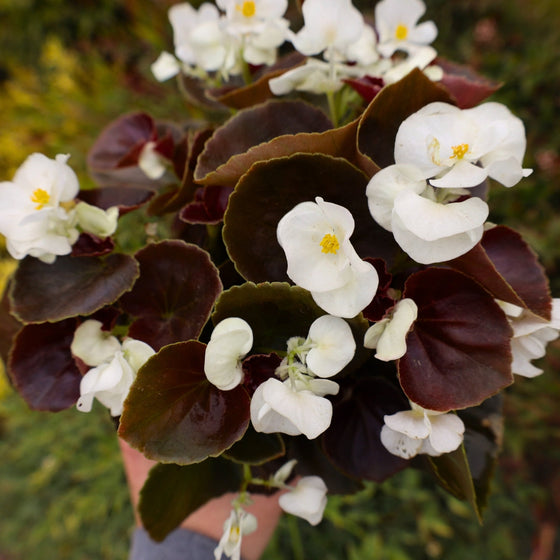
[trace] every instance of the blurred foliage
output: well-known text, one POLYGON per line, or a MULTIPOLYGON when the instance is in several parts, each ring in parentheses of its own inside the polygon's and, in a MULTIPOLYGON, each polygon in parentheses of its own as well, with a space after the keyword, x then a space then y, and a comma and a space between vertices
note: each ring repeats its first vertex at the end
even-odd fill
MULTIPOLYGON (((556 528, 560 523, 560 344, 554 343, 544 365, 545 375, 532 380, 519 379, 507 392, 505 447, 483 528, 479 526, 468 507, 447 495, 419 471, 405 471, 383 485, 370 484, 356 497, 332 497, 320 530, 286 515, 264 557, 268 560, 311 558, 362 560, 486 559, 504 560, 522 558, 545 560, 560 557, 556 528)), ((141 109, 161 118, 186 117, 174 83, 157 84, 150 76, 149 65, 163 48, 171 49, 172 39, 166 11, 174 0, 0 0, 0 103, 4 119, 0 134, 0 180, 6 180, 32 151, 72 154, 71 163, 85 186, 91 185, 86 173, 85 154, 102 127, 122 113, 141 109)), ((30 411, 0 376, 0 512, 0 555, 14 559, 125 560, 132 516, 112 423, 100 406, 88 415, 69 410, 55 415, 30 411)), ((560 222, 557 218, 560 196, 556 185, 560 177, 560 134, 555 117, 560 114, 559 71, 556 58, 560 48, 560 4, 555 0, 509 0, 427 0, 426 19, 434 19, 440 32, 435 45, 443 57, 473 66, 481 73, 505 84, 491 99, 505 103, 525 122, 528 140, 526 163, 535 173, 511 191, 495 184, 491 192, 492 219, 519 229, 537 251, 551 276, 552 293, 560 296, 560 222)), ((373 0, 356 2, 370 8, 373 0)))

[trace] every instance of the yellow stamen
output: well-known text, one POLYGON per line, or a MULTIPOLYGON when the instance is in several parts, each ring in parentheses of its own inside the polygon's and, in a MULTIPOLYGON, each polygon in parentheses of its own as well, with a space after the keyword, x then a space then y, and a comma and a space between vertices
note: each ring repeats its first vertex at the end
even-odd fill
POLYGON ((241 12, 243 16, 249 18, 254 16, 256 12, 255 2, 251 0, 245 0, 241 5, 236 3, 236 9, 241 12))
POLYGON ((407 26, 403 24, 399 24, 396 28, 395 33, 396 40, 403 41, 408 37, 408 28, 407 26))
POLYGON ((469 150, 469 144, 459 144, 461 145, 452 146, 453 156, 452 154, 451 159, 455 158, 459 160, 463 159, 469 150))
POLYGON ((42 209, 45 205, 49 203, 50 199, 49 193, 43 189, 39 188, 32 193, 31 201, 37 205, 34 209, 38 210, 42 209))
POLYGON ((322 252, 328 254, 336 254, 340 247, 339 241, 335 235, 329 234, 325 234, 320 244, 322 248, 322 252))

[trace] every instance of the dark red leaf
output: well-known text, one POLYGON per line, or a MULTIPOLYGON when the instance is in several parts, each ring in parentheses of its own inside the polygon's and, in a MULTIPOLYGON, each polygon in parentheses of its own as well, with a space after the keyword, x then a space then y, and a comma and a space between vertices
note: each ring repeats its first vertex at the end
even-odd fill
POLYGON ((512 383, 510 342, 512 335, 512 330, 505 315, 491 295, 472 279, 454 270, 434 268, 429 268, 411 276, 406 283, 403 297, 412 298, 418 306, 418 317, 407 337, 407 353, 398 362, 399 379, 403 390, 412 401, 427 409, 443 411, 465 408, 476 405, 512 383))
POLYGON ((125 403, 118 434, 150 459, 184 465, 200 462, 211 456, 217 456, 243 437, 249 423, 250 398, 244 388, 239 386, 229 391, 220 391, 205 378, 204 369, 205 344, 192 340, 167 346, 154 356, 141 368, 125 403))
POLYGON ((381 429, 384 424, 384 416, 389 415, 408 408, 408 402, 400 390, 381 377, 374 375, 375 371, 367 371, 368 366, 364 366, 363 371, 365 375, 356 381, 341 386, 341 392, 334 399, 333 417, 330 428, 322 436, 323 445, 326 453, 334 464, 345 473, 353 477, 381 482, 407 466, 409 462, 388 452, 380 440, 381 429))
POLYGON ((178 240, 171 240, 147 245, 137 253, 136 257, 140 265, 140 276, 130 293, 124 295, 121 300, 122 308, 136 318, 128 331, 131 337, 144 341, 156 350, 168 344, 197 338, 209 317, 215 301, 222 289, 218 271, 211 261, 208 254, 198 247, 178 240))
POLYGON ((131 288, 138 275, 138 264, 135 259, 127 255, 114 253, 105 257, 74 257, 68 256, 58 257, 54 263, 47 264, 29 256, 21 261, 15 275, 10 295, 13 313, 24 323, 54 322, 78 315, 89 315, 105 306, 113 303, 125 292, 131 288))
POLYGON ((75 404, 80 395, 79 390, 81 375, 71 354, 70 347, 77 324, 75 319, 68 319, 63 322, 24 326, 16 336, 8 363, 8 370, 15 387, 32 409, 48 411, 60 411, 75 404))

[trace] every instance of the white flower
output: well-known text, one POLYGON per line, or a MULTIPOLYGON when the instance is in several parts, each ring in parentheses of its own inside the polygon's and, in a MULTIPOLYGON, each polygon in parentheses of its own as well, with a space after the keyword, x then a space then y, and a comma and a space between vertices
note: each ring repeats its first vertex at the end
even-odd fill
POLYGON ((451 189, 443 191, 435 190, 426 183, 421 170, 411 164, 395 164, 380 171, 371 179, 366 190, 370 212, 376 221, 387 230, 392 231, 396 241, 409 256, 419 263, 428 264, 450 260, 468 252, 480 241, 489 209, 487 204, 476 196, 460 201, 454 201, 466 192, 459 189, 451 189))
POLYGON ((324 315, 315 320, 310 328, 306 342, 311 347, 306 356, 306 364, 313 374, 322 378, 332 377, 341 371, 354 357, 356 346, 351 329, 347 322, 340 318, 328 315, 324 315))
POLYGON ((296 381, 290 378, 283 382, 274 378, 270 378, 259 386, 252 397, 250 410, 252 423, 256 431, 267 433, 285 433, 289 435, 297 435, 304 434, 309 440, 317 437, 329 427, 332 419, 332 404, 323 396, 327 394, 337 394, 339 389, 337 383, 324 379, 313 379, 302 381, 296 381))
POLYGON ((364 347, 377 350, 375 357, 383 361, 395 360, 401 358, 406 352, 406 336, 417 317, 417 306, 413 300, 408 297, 399 301, 394 308, 390 316, 385 318, 371 326, 365 334, 364 341, 364 347))
POLYGON ((507 315, 514 332, 511 342, 511 348, 513 356, 512 367, 512 373, 531 378, 540 375, 544 371, 531 364, 532 360, 545 356, 547 343, 558 338, 560 329, 560 299, 556 298, 553 301, 551 321, 547 321, 518 306, 500 301, 498 302, 507 315))
POLYGON ((57 256, 69 254, 72 250, 72 244, 77 240, 79 233, 75 226, 74 212, 65 210, 64 204, 73 202, 79 190, 78 180, 73 170, 67 165, 68 155, 58 154, 54 160, 38 153, 28 157, 16 172, 12 182, 0 182, 0 233, 6 237, 7 250, 14 259, 21 259, 28 255, 36 257, 46 262, 53 262, 57 256))
MULTIPOLYGON (((207 2, 203 3, 197 12, 187 1, 170 7, 169 18, 174 34, 175 54, 182 63, 182 68, 185 72, 199 75, 201 70, 205 72, 219 71, 225 75, 232 72, 237 72, 236 63, 235 47, 225 29, 225 24, 216 6, 207 2)), ((170 75, 173 66, 167 57, 157 64, 156 69, 161 76, 170 75)))
POLYGON ((251 327, 242 319, 235 317, 230 317, 220 322, 213 331, 205 353, 204 371, 208 380, 221 390, 231 390, 242 382, 244 374, 242 368, 241 361, 250 350, 253 343, 253 336, 251 327))
POLYGON ((105 238, 113 234, 117 228, 119 213, 118 207, 111 207, 106 210, 100 208, 80 201, 75 208, 75 213, 77 224, 81 230, 97 236, 101 238, 105 238))
POLYGON ((351 0, 306 0, 302 8, 304 20, 304 27, 293 37, 292 41, 295 48, 304 55, 315 55, 327 50, 331 51, 330 59, 336 51, 344 51, 361 36, 364 24, 362 14, 352 5, 351 0))
POLYGON ((92 407, 93 399, 96 398, 109 409, 112 416, 119 416, 122 412, 124 402, 139 369, 155 352, 150 346, 140 341, 132 339, 126 339, 121 345, 115 337, 103 331, 101 322, 89 319, 77 328, 71 346, 72 353, 83 361, 86 365, 95 366, 86 373, 80 383, 80 396, 76 405, 81 412, 89 412, 92 407))
POLYGON ((354 221, 349 211, 341 206, 326 202, 318 196, 315 202, 304 202, 297 205, 280 220, 277 229, 278 240, 286 255, 288 265, 287 274, 297 285, 310 291, 317 304, 332 315, 350 318, 354 316, 369 304, 377 291, 378 277, 373 266, 360 259, 349 240, 354 228, 354 221))
POLYGON ((437 37, 437 28, 432 21, 416 24, 425 12, 425 4, 420 0, 382 0, 375 6, 375 23, 379 36, 379 42, 378 49, 383 56, 389 57, 397 50, 413 53, 419 47, 430 44, 437 37))
POLYGON ((324 481, 318 476, 308 476, 300 479, 295 487, 290 491, 280 496, 279 501, 280 507, 286 512, 302 518, 306 520, 312 525, 317 525, 322 519, 324 510, 327 503, 327 487, 324 481))
POLYGON ((500 103, 486 103, 474 108, 462 110, 446 103, 436 102, 424 107, 404 120, 399 127, 395 142, 395 162, 416 165, 433 186, 447 188, 467 188, 477 186, 489 176, 508 187, 515 185, 521 178, 530 174, 531 170, 521 168, 526 143, 523 123, 500 103))
POLYGON ((232 511, 230 515, 224 524, 223 534, 218 545, 214 551, 214 556, 216 560, 220 560, 223 554, 234 560, 240 560, 241 556, 241 551, 242 537, 255 531, 257 527, 257 520, 255 516, 245 511, 239 507, 235 507, 232 511))
POLYGON ((156 142, 152 141, 147 141, 141 150, 138 159, 138 166, 144 173, 148 177, 155 180, 160 179, 165 173, 167 168, 166 164, 168 160, 161 155, 156 150, 156 142))
POLYGON ((388 451, 395 455, 408 459, 420 453, 436 456, 453 451, 461 445, 465 428, 461 419, 456 414, 426 410, 411 402, 412 409, 384 416, 385 424, 381 431, 381 441, 388 451))

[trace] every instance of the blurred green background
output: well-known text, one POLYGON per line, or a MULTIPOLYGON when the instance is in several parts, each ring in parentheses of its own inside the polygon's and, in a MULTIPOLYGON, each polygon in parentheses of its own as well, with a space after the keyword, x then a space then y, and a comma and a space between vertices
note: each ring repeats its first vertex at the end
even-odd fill
MULTIPOLYGON (((317 529, 286 515, 264 558, 269 560, 309 558, 366 560, 469 559, 506 560, 510 559, 551 560, 560 557, 558 529, 560 513, 560 345, 553 343, 544 364, 545 374, 533 380, 519 379, 506 393, 506 425, 504 447, 484 525, 480 526, 467 506, 443 493, 424 474, 408 470, 382 485, 369 484, 359 496, 331 499, 322 525, 317 529)), ((149 66, 162 49, 172 49, 171 34, 166 12, 172 0, 0 0, 0 104, 2 119, 0 130, 0 180, 9 180, 28 154, 38 150, 52 157, 57 153, 71 153, 71 164, 86 187, 90 183, 85 166, 86 151, 103 126, 122 113, 142 109, 158 117, 183 119, 187 115, 173 83, 158 84, 150 77, 149 66)), ((100 406, 88 415, 69 410, 55 415, 31 411, 0 377, 0 560, 125 560, 133 521, 112 422, 100 406)), ((560 50, 560 4, 555 0, 509 0, 427 0, 427 19, 434 19, 440 32, 435 45, 441 56, 470 65, 488 77, 505 83, 491 99, 506 103, 526 124, 528 143, 525 165, 536 170, 512 191, 495 185, 491 193, 492 220, 517 228, 537 251, 550 275, 553 295, 560 296, 560 224, 558 219, 560 166, 560 67, 556 61, 560 50)), ((10 272, 4 264, 0 276, 10 272)), ((360 2, 369 9, 374 3, 360 2)))

